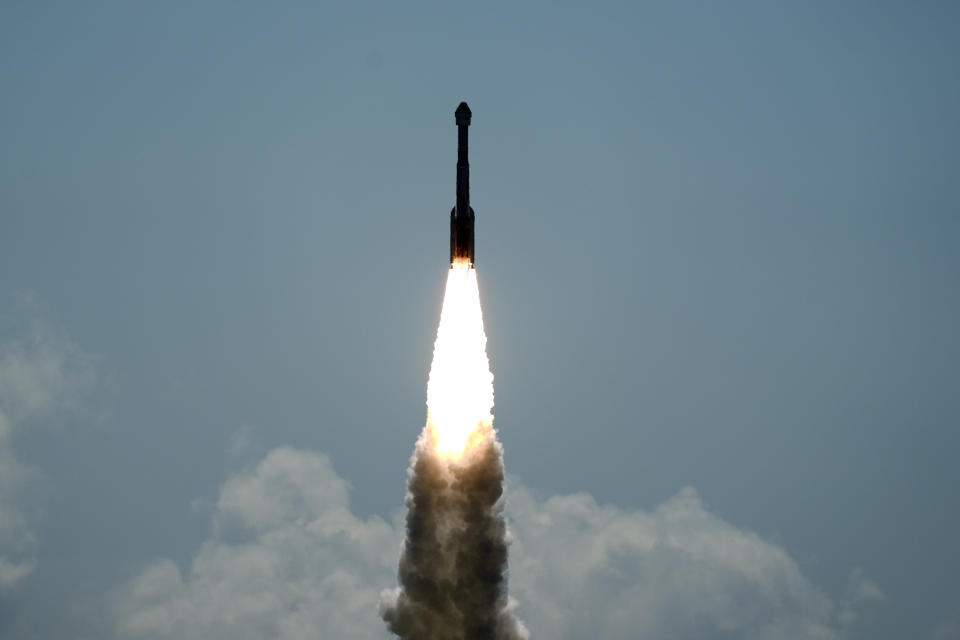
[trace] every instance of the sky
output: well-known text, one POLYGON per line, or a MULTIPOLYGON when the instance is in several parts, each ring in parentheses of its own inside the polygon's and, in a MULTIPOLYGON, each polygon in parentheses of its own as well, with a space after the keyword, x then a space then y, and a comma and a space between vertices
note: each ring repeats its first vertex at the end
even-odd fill
POLYGON ((465 99, 473 110, 470 151, 477 262, 495 390, 495 423, 506 452, 511 595, 533 638, 960 639, 958 467, 960 324, 960 80, 960 9, 951 2, 311 3, 94 2, 10 2, 0 8, 0 639, 78 638, 387 638, 375 608, 379 592, 395 585, 407 464, 425 417, 425 388, 448 257, 448 218, 455 196, 455 107, 465 99))

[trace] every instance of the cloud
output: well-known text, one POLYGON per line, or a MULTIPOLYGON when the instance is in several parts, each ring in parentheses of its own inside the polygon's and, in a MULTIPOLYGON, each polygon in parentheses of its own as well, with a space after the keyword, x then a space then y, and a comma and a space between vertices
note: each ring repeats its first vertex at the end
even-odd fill
POLYGON ((838 619, 842 628, 848 631, 853 629, 859 616, 859 610, 865 605, 883 602, 886 598, 878 586, 873 582, 865 578, 861 568, 856 568, 849 577, 845 596, 838 613, 838 619))
POLYGON ((23 555, 34 545, 35 540, 29 526, 30 519, 22 504, 23 499, 36 476, 35 470, 19 461, 16 457, 10 441, 12 431, 9 419, 0 410, 0 593, 11 588, 32 572, 34 564, 33 560, 23 555))
POLYGON ((22 335, 0 344, 0 406, 11 422, 18 426, 42 421, 69 411, 77 411, 96 382, 97 376, 93 357, 82 350, 55 328, 33 316, 21 331, 22 335))
MULTIPOLYGON (((835 639, 847 637, 838 607, 808 580, 783 548, 726 522, 707 511, 695 490, 688 487, 650 513, 599 505, 587 494, 557 496, 540 503, 523 487, 510 488, 510 524, 516 541, 512 550, 511 591, 521 604, 521 613, 536 636, 555 638, 601 637, 607 640, 642 638, 698 639, 835 639)), ((863 590, 877 589, 871 582, 858 583, 863 590)))
MULTIPOLYGON (((541 500, 514 480, 508 490, 508 513, 514 541, 510 561, 510 588, 532 636, 560 640, 640 638, 677 639, 838 639, 850 637, 857 607, 883 597, 878 588, 855 571, 842 605, 811 584, 783 548, 728 523, 707 511, 694 489, 686 489, 651 512, 600 505, 588 494, 563 495, 541 500)), ((223 485, 214 511, 212 532, 183 571, 168 559, 152 563, 113 596, 117 633, 123 637, 192 639, 305 638, 374 639, 388 637, 377 614, 378 592, 395 585, 395 568, 401 540, 401 523, 359 518, 350 511, 347 485, 322 454, 283 447, 272 451, 253 468, 231 476, 223 485)))
POLYGON ((388 637, 376 609, 380 590, 392 582, 400 541, 396 528, 377 517, 363 520, 350 513, 347 483, 335 473, 326 456, 284 447, 272 451, 253 469, 230 477, 221 489, 214 515, 213 535, 196 554, 186 576, 170 560, 161 560, 146 568, 115 600, 119 633, 124 636, 191 639, 287 639, 328 637, 346 640, 388 637))
POLYGON ((36 517, 37 503, 32 498, 40 484, 41 474, 34 468, 18 459, 14 445, 16 431, 33 425, 41 424, 81 406, 82 400, 95 383, 96 374, 91 357, 58 332, 36 318, 32 301, 28 301, 28 325, 19 331, 18 338, 0 342, 0 592, 13 588, 32 572, 35 564, 30 552, 37 542, 32 526, 36 517))
POLYGON ((931 635, 931 640, 960 640, 960 611, 957 611, 950 617, 939 624, 931 635))

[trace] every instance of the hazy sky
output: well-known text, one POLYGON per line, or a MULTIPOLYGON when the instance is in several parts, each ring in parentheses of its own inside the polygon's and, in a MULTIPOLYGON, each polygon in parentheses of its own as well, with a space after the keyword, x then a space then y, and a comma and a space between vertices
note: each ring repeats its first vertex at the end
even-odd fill
POLYGON ((456 163, 454 110, 461 99, 472 107, 471 168, 478 269, 496 391, 495 415, 509 471, 513 594, 534 638, 845 638, 945 640, 959 638, 960 336, 960 8, 953 2, 365 3, 148 2, 3 2, 0 23, 0 637, 13 639, 106 638, 373 638, 385 634, 373 604, 380 589, 393 586, 406 466, 425 417, 426 376, 441 302, 456 163))

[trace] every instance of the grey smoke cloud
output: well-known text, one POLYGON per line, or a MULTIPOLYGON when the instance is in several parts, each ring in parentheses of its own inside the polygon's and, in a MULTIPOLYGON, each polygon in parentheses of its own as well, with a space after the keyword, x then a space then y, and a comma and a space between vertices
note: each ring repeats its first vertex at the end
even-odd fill
POLYGON ((405 640, 522 640, 528 637, 527 631, 514 615, 508 599, 506 577, 508 540, 503 511, 503 488, 504 472, 501 446, 492 427, 479 428, 478 443, 459 460, 451 462, 438 455, 429 438, 429 425, 419 440, 409 474, 407 505, 406 537, 398 571, 400 587, 383 595, 380 612, 391 631, 405 640))
MULTIPOLYGON (((705 639, 842 640, 858 637, 849 613, 865 612, 882 597, 878 587, 854 570, 848 592, 831 596, 812 583, 783 547, 723 520, 708 510, 694 489, 685 489, 649 512, 599 504, 587 493, 538 498, 517 479, 508 480, 506 512, 512 537, 509 566, 510 589, 519 603, 516 610, 533 636, 557 640, 657 638, 661 640, 705 639)), ((404 535, 404 522, 358 517, 350 510, 348 486, 323 454, 284 447, 269 452, 256 466, 228 477, 214 507, 212 532, 182 569, 170 559, 157 560, 115 591, 112 598, 117 634, 124 638, 238 640, 269 637, 284 640, 327 638, 382 640, 391 637, 377 614, 382 587, 395 581, 397 560, 404 535)))

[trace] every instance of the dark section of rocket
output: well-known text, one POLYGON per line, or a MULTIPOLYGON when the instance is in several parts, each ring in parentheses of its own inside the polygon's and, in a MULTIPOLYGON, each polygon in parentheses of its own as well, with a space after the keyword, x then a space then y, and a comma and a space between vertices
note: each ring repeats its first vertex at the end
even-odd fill
POLYGON ((458 128, 458 152, 456 194, 456 205, 451 212, 450 225, 450 258, 451 264, 455 262, 467 262, 472 265, 474 261, 474 212, 470 205, 469 196, 468 128, 471 122, 472 112, 465 102, 461 102, 455 112, 456 123, 458 128))

